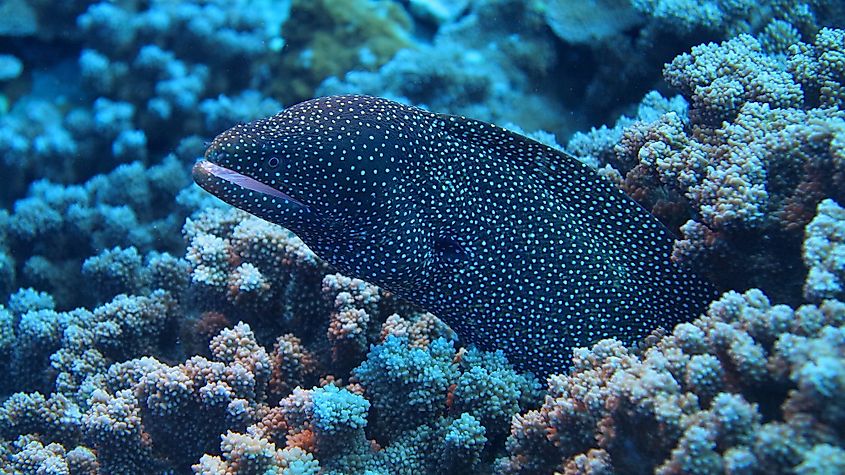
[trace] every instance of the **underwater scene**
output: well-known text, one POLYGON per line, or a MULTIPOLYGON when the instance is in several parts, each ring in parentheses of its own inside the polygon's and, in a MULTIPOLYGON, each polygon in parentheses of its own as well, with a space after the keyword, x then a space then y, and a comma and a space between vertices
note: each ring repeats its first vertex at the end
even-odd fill
POLYGON ((0 0, 0 474, 113 475, 736 474, 845 474, 845 1, 823 0, 0 0))

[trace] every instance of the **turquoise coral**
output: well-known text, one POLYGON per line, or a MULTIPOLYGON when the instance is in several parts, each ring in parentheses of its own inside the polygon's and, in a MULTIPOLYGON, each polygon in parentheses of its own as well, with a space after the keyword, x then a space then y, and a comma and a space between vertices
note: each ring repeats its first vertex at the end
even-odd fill
POLYGON ((760 2, 745 0, 709 0, 696 2, 688 0, 632 0, 632 5, 644 14, 653 17, 665 28, 675 28, 683 30, 702 30, 716 32, 724 36, 758 31, 766 26, 772 20, 784 20, 801 26, 811 31, 816 26, 840 21, 845 13, 838 2, 826 0, 804 2, 793 0, 764 0, 760 2))
POLYGON ((832 298, 845 299, 845 210, 832 200, 826 199, 819 203, 817 215, 806 228, 806 236, 803 248, 804 261, 809 271, 806 283, 804 287, 804 294, 808 300, 815 301, 832 298))
POLYGON ((406 340, 391 335, 381 344, 372 349, 366 361, 353 372, 354 377, 361 383, 378 416, 377 420, 384 426, 379 428, 386 437, 395 438, 401 431, 414 428, 432 419, 445 409, 447 390, 458 374, 457 367, 453 362, 455 355, 454 347, 444 339, 436 339, 426 348, 409 348, 406 340))
POLYGON ((660 473, 710 473, 753 460, 758 465, 779 470, 814 461, 806 450, 827 443, 826 431, 839 424, 840 404, 820 398, 819 387, 837 394, 836 369, 823 367, 842 358, 836 342, 845 318, 845 309, 840 302, 828 301, 819 306, 804 306, 796 310, 783 306, 772 306, 761 292, 754 290, 744 294, 728 293, 712 305, 707 315, 689 324, 683 324, 639 355, 608 340, 576 354, 574 371, 570 375, 549 378, 550 395, 540 410, 515 418, 508 444, 511 457, 500 462, 504 473, 533 473, 572 463, 578 456, 596 448, 605 451, 616 468, 636 462, 660 473), (778 387, 784 383, 795 389, 775 395, 765 393, 767 387, 778 387), (704 365, 693 363, 697 356, 715 355, 716 360, 704 365), (694 376, 704 368, 709 377, 694 376), (775 416, 778 405, 782 415, 775 416))

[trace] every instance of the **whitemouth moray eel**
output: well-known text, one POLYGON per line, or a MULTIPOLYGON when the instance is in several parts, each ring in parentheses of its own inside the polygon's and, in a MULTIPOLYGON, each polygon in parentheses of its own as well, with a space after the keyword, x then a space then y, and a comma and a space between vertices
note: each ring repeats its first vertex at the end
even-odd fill
POLYGON ((716 293, 710 285, 670 260, 672 237, 655 218, 617 188, 571 156, 491 124, 460 117, 440 115, 375 97, 340 96, 315 99, 286 109, 277 115, 234 127, 216 137, 194 170, 195 182, 224 201, 293 231, 317 254, 344 273, 384 287, 434 313, 455 329, 463 341, 487 350, 500 348, 515 365, 543 375, 566 368, 573 347, 584 346, 609 336, 631 343, 659 326, 668 327, 697 315, 716 293))

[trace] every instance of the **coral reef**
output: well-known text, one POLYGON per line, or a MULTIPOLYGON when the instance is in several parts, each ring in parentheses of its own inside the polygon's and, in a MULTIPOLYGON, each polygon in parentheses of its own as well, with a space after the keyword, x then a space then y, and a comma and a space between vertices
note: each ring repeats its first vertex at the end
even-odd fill
POLYGON ((0 310, 1 348, 7 360, 3 390, 10 395, 0 412, 0 433, 7 442, 8 470, 76 463, 70 453, 95 454, 89 462, 103 473, 147 473, 164 470, 203 473, 251 473, 258 469, 311 473, 353 473, 364 467, 377 473, 393 473, 397 470, 433 471, 442 455, 452 469, 489 465, 492 459, 491 443, 501 448, 510 416, 539 404, 539 385, 532 377, 516 374, 502 355, 455 349, 452 332, 433 315, 413 311, 393 302, 390 295, 365 282, 333 273, 290 232, 236 210, 210 208, 187 219, 182 232, 189 246, 184 259, 154 252, 143 258, 134 247, 109 249, 87 259, 80 267, 95 297, 112 299, 92 310, 57 311, 51 294, 30 289, 18 290, 0 310), (418 402, 406 409, 395 384, 404 384, 418 402), (431 450, 409 459, 404 455, 430 446, 431 450), (188 308, 197 315, 194 320, 180 316, 188 308), (431 373, 435 361, 443 371, 431 373))
POLYGON ((550 473, 598 457, 601 469, 627 473, 696 474, 731 472, 754 467, 767 473, 787 473, 817 464, 842 438, 842 403, 834 399, 843 387, 843 330, 845 326, 845 304, 832 300, 795 309, 782 305, 771 305, 763 293, 755 289, 742 294, 729 292, 712 304, 707 314, 694 322, 677 325, 673 333, 656 340, 637 353, 609 339, 574 354, 572 373, 549 378, 549 390, 542 408, 515 417, 508 442, 509 457, 498 461, 501 473, 550 473))
POLYGON ((316 336, 317 328, 327 323, 329 298, 323 296, 322 282, 329 269, 293 233, 235 209, 212 209, 201 212, 186 221, 183 232, 187 245, 186 258, 189 269, 190 285, 187 298, 192 302, 197 310, 222 313, 230 321, 261 322, 256 326, 261 341, 268 345, 287 328, 299 328, 298 335, 310 341, 316 336))
POLYGON ((686 0, 632 0, 631 5, 644 14, 653 18, 663 28, 678 29, 685 32, 696 30, 704 30, 724 37, 738 34, 758 31, 772 21, 785 21, 800 27, 806 32, 812 34, 821 26, 829 26, 833 24, 841 24, 845 10, 839 2, 825 0, 810 2, 803 2, 791 0, 766 0, 755 2, 744 0, 719 0, 697 3, 686 0))
POLYGON ((819 203, 817 215, 806 228, 806 236, 803 247, 804 262, 808 270, 807 280, 804 287, 804 297, 811 301, 820 301, 824 299, 834 299, 845 300, 845 210, 830 198, 819 203))
POLYGON ((174 155, 157 165, 145 167, 139 162, 121 165, 107 175, 96 175, 82 185, 62 185, 45 180, 33 181, 26 197, 17 200, 11 213, 0 221, 0 249, 8 249, 8 268, 14 277, 9 286, 34 286, 51 292, 63 309, 90 303, 93 296, 103 300, 141 286, 143 280, 130 272, 140 272, 141 256, 149 262, 155 256, 160 260, 160 254, 149 254, 155 250, 177 252, 182 246, 178 231, 191 209, 177 204, 177 196, 189 180, 187 172, 174 155), (84 272, 95 278, 92 284, 105 286, 89 287, 90 293, 76 291, 84 287, 78 271, 84 260, 88 263, 84 272), (98 257, 92 257, 97 251, 103 251, 98 257))
POLYGON ((588 44, 600 42, 605 39, 616 37, 638 26, 643 23, 643 19, 628 0, 605 0, 590 2, 570 2, 563 0, 552 0, 547 3, 545 15, 549 26, 557 36, 568 43, 577 44, 588 44))
POLYGON ((473 2, 467 15, 455 22, 440 27, 431 44, 421 44, 401 51, 377 71, 354 70, 327 80, 317 89, 318 94, 359 93, 377 95, 427 108, 439 112, 464 115, 483 120, 500 123, 513 122, 527 130, 543 129, 558 133, 572 131, 578 124, 565 122, 566 115, 558 100, 544 99, 542 95, 524 93, 527 84, 548 83, 549 97, 556 87, 552 78, 557 64, 554 37, 549 31, 541 12, 530 3, 511 0, 496 0, 488 2, 473 2))
MULTIPOLYGON (((289 7, 285 2, 216 1, 198 2, 98 2, 86 1, 54 2, 42 0, 21 5, 29 14, 16 11, 17 17, 30 16, 34 25, 15 36, 39 35, 43 42, 54 36, 62 36, 77 58, 63 61, 31 54, 18 58, 24 71, 31 69, 32 92, 15 101, 8 114, 0 115, 0 170, 7 179, 0 200, 5 204, 20 196, 30 182, 39 177, 64 184, 81 182, 98 173, 106 173, 119 164, 139 160, 151 165, 158 163, 177 146, 186 148, 199 137, 219 132, 229 124, 277 112, 282 105, 257 90, 269 88, 270 72, 263 64, 274 57, 276 49, 265 47, 269 44, 281 44, 280 25, 286 20, 289 7), (71 74, 74 79, 58 86, 49 77, 71 74), (225 74, 232 70, 242 70, 245 74, 225 74)), ((14 81, 9 87, 9 95, 15 94, 14 81)))
MULTIPOLYGON (((48 400, 38 392, 14 393, 0 409, 0 433, 10 442, 4 447, 11 455, 6 467, 18 467, 25 463, 46 467, 46 457, 28 462, 20 461, 31 451, 52 451, 51 460, 66 458, 65 447, 76 445, 75 451, 97 455, 87 462, 107 473, 147 473, 168 468, 183 473, 192 465, 196 473, 255 473, 238 464, 245 457, 251 466, 317 473, 318 466, 330 473, 358 473, 365 468, 381 473, 394 473, 398 470, 432 471, 442 456, 447 462, 444 472, 489 462, 488 442, 505 436, 506 421, 516 412, 536 406, 539 394, 537 380, 515 373, 500 354, 485 354, 471 350, 459 356, 450 342, 437 338, 426 348, 410 347, 404 337, 389 335, 383 343, 374 347, 365 364, 353 372, 361 382, 342 388, 331 383, 308 390, 279 385, 273 380, 289 371, 290 358, 276 357, 264 350, 247 324, 241 323, 211 338, 209 358, 195 356, 173 367, 148 356, 129 360, 133 355, 155 352, 151 347, 121 348, 120 362, 107 366, 114 359, 95 350, 97 367, 71 368, 58 375, 55 392, 48 400), (399 381, 412 392, 417 403, 408 408, 398 401, 391 384, 399 381), (68 384, 74 370, 88 375, 81 385, 68 384), (400 454, 418 451, 423 445, 433 448, 409 460, 400 454), (385 369, 401 370, 392 381, 383 379, 385 369), (428 364, 438 360, 444 370, 432 374, 428 364), (371 398, 380 411, 368 414, 371 398), (375 433, 363 431, 371 420, 375 433), (432 381, 422 388, 413 388, 422 381, 432 381), (41 446, 49 442, 55 449, 41 446)), ((65 334, 76 334, 92 348, 104 348, 95 335, 114 320, 96 322, 67 318, 65 334)), ((58 371, 60 358, 72 358, 68 342, 50 358, 58 371)), ((125 314, 118 320, 136 333, 144 328, 128 325, 136 318, 125 314)), ((121 296, 112 305, 127 306, 129 297, 121 296)), ((141 335, 127 337, 142 344, 149 338, 141 335)), ((88 357, 76 356, 77 365, 88 357)), ((282 354, 281 340, 275 353, 282 354)))
POLYGON ((132 122, 139 125, 151 143, 173 146, 172 137, 219 132, 226 119, 252 118, 277 111, 280 106, 276 101, 260 99, 261 95, 250 90, 266 87, 269 71, 261 71, 262 65, 274 55, 274 49, 265 45, 279 44, 281 25, 287 18, 289 6, 285 3, 235 1, 181 2, 152 1, 145 4, 100 2, 91 4, 76 20, 83 33, 83 49, 79 57, 79 66, 85 87, 99 96, 131 105, 138 111, 132 122), (241 70, 243 74, 224 74, 228 70, 241 70), (178 126, 179 134, 163 133, 178 126))
POLYGON ((321 81, 328 77, 342 74, 352 69, 374 70, 382 65, 401 49, 411 45, 410 31, 411 21, 404 9, 393 1, 383 0, 363 2, 355 0, 292 0, 291 21, 286 24, 285 35, 286 47, 289 51, 278 66, 289 79, 270 91, 287 102, 298 102, 310 98, 321 81))
POLYGON ((674 59, 664 70, 667 81, 680 90, 689 108, 677 107, 661 115, 645 114, 636 119, 622 118, 617 126, 572 139, 569 149, 595 158, 613 168, 623 189, 667 223, 678 228, 682 238, 676 242, 674 258, 691 263, 729 289, 763 288, 777 301, 799 302, 804 279, 800 254, 803 228, 815 214, 816 205, 826 196, 842 202, 845 186, 841 142, 844 119, 841 99, 842 79, 843 30, 822 28, 812 44, 799 41, 767 47, 767 43, 749 35, 741 35, 720 44, 700 45, 674 59))
POLYGON ((845 473, 845 136, 845 6, 837 0, 590 0, 342 0, 146 0, 0 0, 0 373, 0 472, 14 474, 286 474, 582 474, 845 473), (609 339, 575 351, 571 370, 542 381, 515 371, 503 355, 466 347, 440 319, 368 283, 337 273, 287 230, 222 205, 191 184, 188 169, 214 135, 236 123, 269 115, 302 98, 341 92, 372 93, 430 109, 499 123, 555 148, 564 148, 624 190, 678 234, 673 257, 707 274, 725 293, 694 321, 656 331, 634 348, 609 339))

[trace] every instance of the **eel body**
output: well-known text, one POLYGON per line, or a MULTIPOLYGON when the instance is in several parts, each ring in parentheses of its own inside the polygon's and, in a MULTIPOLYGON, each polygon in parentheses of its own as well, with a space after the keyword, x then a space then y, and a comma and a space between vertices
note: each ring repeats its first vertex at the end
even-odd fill
POLYGON ((197 184, 226 202, 295 232, 312 250, 343 273, 372 282, 434 313, 451 326, 463 341, 487 350, 501 349, 515 366, 544 375, 566 368, 572 349, 612 336, 630 344, 660 326, 667 328, 696 316, 715 295, 710 284, 671 261, 672 236, 655 218, 590 168, 569 155, 492 124, 461 117, 442 115, 369 96, 335 96, 315 99, 293 106, 271 117, 236 126, 216 137, 193 171, 197 184))

